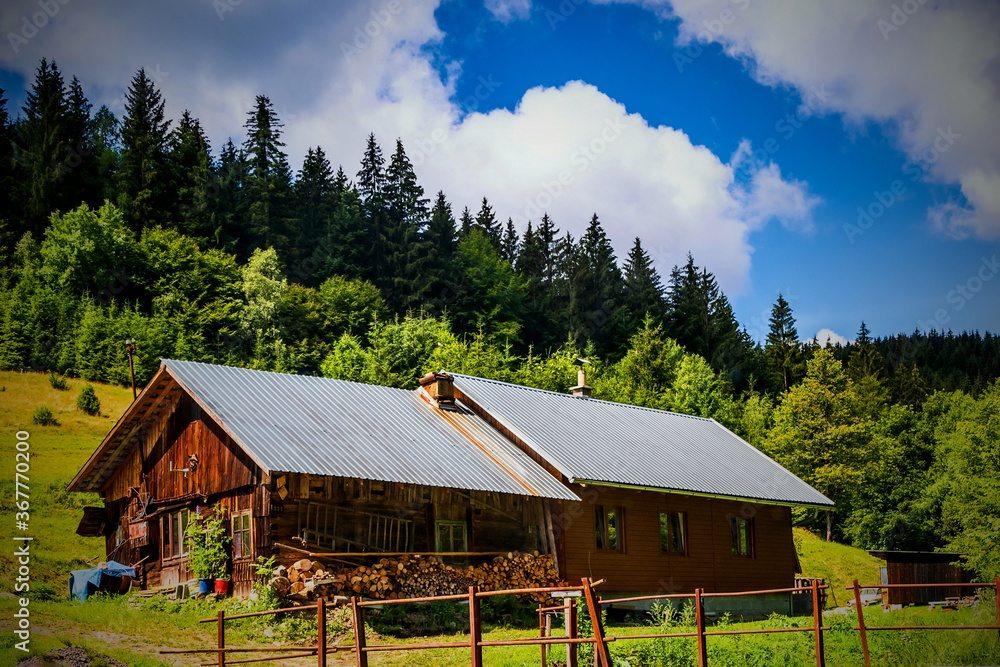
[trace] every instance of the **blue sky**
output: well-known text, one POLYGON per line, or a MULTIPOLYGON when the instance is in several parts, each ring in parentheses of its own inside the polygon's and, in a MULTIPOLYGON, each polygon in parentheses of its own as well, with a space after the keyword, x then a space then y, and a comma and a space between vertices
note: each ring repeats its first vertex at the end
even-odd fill
POLYGON ((759 339, 766 333, 768 311, 780 291, 791 302, 803 339, 826 329, 851 339, 863 319, 877 336, 922 329, 1000 331, 1000 268, 995 261, 1000 225, 1000 52, 1000 9, 988 2, 755 2, 751 0, 643 0, 597 3, 584 0, 406 0, 268 5, 256 0, 189 0, 118 7, 112 2, 66 3, 44 21, 36 20, 39 3, 16 0, 0 9, 7 44, 0 48, 0 83, 16 106, 23 102, 23 88, 41 57, 55 58, 66 76, 78 75, 92 100, 120 113, 123 90, 134 71, 144 65, 161 85, 172 118, 187 107, 202 120, 217 148, 228 136, 241 141, 243 120, 256 94, 268 94, 286 124, 285 141, 295 168, 308 147, 319 144, 353 175, 369 130, 388 151, 400 136, 427 191, 444 190, 457 212, 487 196, 499 215, 522 225, 547 210, 561 229, 577 236, 596 211, 622 257, 638 234, 664 275, 689 252, 718 276, 742 323, 759 339))

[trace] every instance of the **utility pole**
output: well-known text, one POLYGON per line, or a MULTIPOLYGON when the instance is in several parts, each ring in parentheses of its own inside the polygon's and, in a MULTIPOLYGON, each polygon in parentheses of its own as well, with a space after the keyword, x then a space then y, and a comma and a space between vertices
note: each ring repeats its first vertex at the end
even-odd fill
POLYGON ((136 353, 136 341, 133 337, 125 341, 126 345, 126 352, 128 356, 130 368, 131 382, 133 394, 133 400, 135 400, 137 396, 135 381, 133 357, 136 353))

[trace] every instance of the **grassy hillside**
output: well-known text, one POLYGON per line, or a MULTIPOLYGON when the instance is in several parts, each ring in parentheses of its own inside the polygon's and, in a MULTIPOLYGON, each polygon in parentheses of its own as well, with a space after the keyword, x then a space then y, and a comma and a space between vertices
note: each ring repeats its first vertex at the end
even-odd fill
MULTIPOLYGON (((131 389, 97 384, 93 386, 101 404, 100 415, 89 416, 75 408, 77 395, 86 382, 67 378, 68 390, 57 390, 50 386, 48 374, 0 372, 0 435, 7 458, 0 467, 3 471, 0 477, 0 524, 13 526, 14 466, 15 432, 23 430, 30 434, 30 529, 23 534, 35 537, 32 580, 49 584, 57 594, 63 595, 69 570, 84 567, 87 559, 104 557, 104 542, 102 538, 81 538, 75 532, 84 505, 100 505, 97 494, 71 494, 66 492, 66 485, 94 451, 132 400, 131 389), (40 406, 48 407, 55 415, 58 425, 42 426, 32 424, 31 415, 40 406)), ((0 582, 6 587, 11 583, 12 559, 7 549, 0 552, 0 582)))
POLYGON ((839 543, 828 543, 818 536, 802 528, 794 528, 794 539, 804 576, 822 577, 832 586, 828 593, 831 606, 841 606, 847 604, 848 594, 845 589, 856 577, 861 584, 877 584, 879 580, 879 568, 885 564, 882 560, 873 557, 863 550, 839 543))

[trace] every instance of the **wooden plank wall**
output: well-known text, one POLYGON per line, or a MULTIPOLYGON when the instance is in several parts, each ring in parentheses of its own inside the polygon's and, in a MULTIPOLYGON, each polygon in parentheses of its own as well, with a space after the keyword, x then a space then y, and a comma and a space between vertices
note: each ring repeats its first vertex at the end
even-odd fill
MULTIPOLYGON (((971 573, 949 563, 916 563, 887 561, 888 584, 940 583, 967 583, 971 581, 971 573)), ((941 601, 948 597, 960 597, 969 593, 969 589, 955 588, 938 588, 934 589, 888 589, 888 603, 905 605, 916 604, 926 604, 932 601, 941 601)))
POLYGON ((561 539, 565 575, 571 580, 587 577, 606 580, 601 590, 639 592, 692 592, 697 586, 709 592, 723 592, 790 587, 794 584, 795 561, 790 508, 680 495, 592 486, 573 485, 573 489, 584 502, 565 501, 556 505, 553 519, 561 539), (620 552, 596 550, 595 506, 621 507, 624 511, 624 550, 620 552), (688 550, 686 555, 661 553, 658 516, 661 511, 681 511, 687 514, 688 550), (752 517, 754 522, 755 550, 753 559, 731 555, 729 515, 752 517))

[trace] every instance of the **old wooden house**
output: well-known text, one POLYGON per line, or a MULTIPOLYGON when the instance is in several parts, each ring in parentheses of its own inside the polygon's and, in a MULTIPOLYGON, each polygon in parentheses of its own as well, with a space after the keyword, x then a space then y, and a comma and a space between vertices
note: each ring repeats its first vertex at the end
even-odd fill
POLYGON ((234 592, 247 593, 253 580, 251 564, 260 554, 291 560, 304 551, 376 556, 398 553, 445 553, 469 562, 512 550, 534 550, 553 555, 561 576, 604 578, 603 592, 691 591, 696 587, 718 592, 791 586, 798 566, 791 531, 791 506, 832 507, 828 499, 713 420, 592 399, 583 381, 572 396, 458 374, 432 373, 411 390, 165 359, 159 370, 70 484, 70 490, 99 492, 105 507, 87 509, 78 532, 106 537, 108 558, 137 565, 144 587, 168 586, 189 579, 183 534, 191 512, 213 504, 226 509, 233 541, 234 592))

